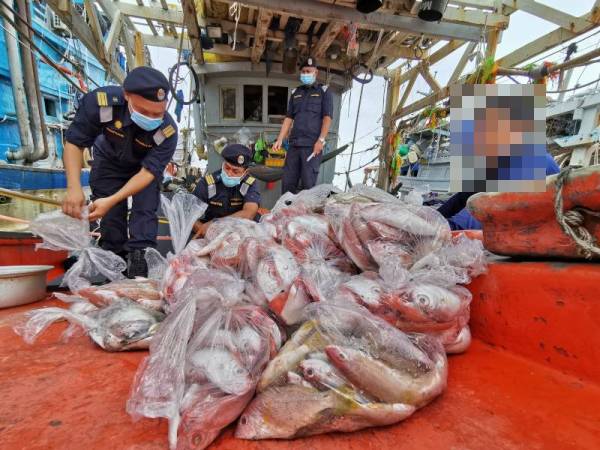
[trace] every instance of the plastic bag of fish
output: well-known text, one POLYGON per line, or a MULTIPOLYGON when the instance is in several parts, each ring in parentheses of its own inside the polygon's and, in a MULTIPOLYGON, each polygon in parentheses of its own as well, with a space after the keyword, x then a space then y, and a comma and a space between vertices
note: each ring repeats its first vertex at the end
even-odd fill
POLYGON ((389 425, 405 419, 440 395, 447 385, 447 360, 444 350, 436 338, 420 334, 405 334, 357 305, 328 303, 310 304, 305 311, 309 318, 286 343, 277 356, 271 360, 262 375, 257 388, 258 394, 240 417, 235 433, 236 437, 244 439, 288 439, 329 432, 349 432, 375 426, 389 425))
POLYGON ((275 356, 283 341, 282 333, 278 326, 267 314, 264 309, 248 303, 243 293, 245 283, 235 273, 212 269, 199 269, 191 275, 183 289, 179 292, 175 310, 165 320, 150 347, 150 353, 138 369, 127 408, 128 413, 135 418, 142 416, 153 418, 164 417, 169 420, 169 445, 171 449, 201 449, 210 445, 224 427, 236 420, 253 396, 260 374, 270 359, 275 356))
POLYGON ((109 305, 121 299, 127 299, 153 310, 162 311, 164 303, 159 281, 141 277, 137 277, 134 279, 127 279, 115 281, 99 286, 92 286, 81 289, 76 293, 86 299, 95 306, 101 307, 109 305))
POLYGON ((37 244, 35 248, 42 248, 59 251, 63 250, 78 253, 78 261, 65 273, 61 286, 67 286, 73 293, 90 286, 90 280, 98 276, 103 276, 112 281, 124 279, 123 273, 126 268, 126 262, 115 253, 96 247, 90 235, 88 216, 89 211, 86 206, 82 212, 82 219, 73 218, 64 214, 60 210, 39 214, 29 225, 29 231, 43 239, 43 243, 37 244))
POLYGON ((62 296, 56 296, 72 304, 69 309, 50 307, 33 310, 26 313, 27 323, 15 327, 15 331, 29 344, 33 344, 39 335, 53 323, 66 320, 70 325, 62 335, 62 340, 65 341, 77 334, 78 329, 88 335, 92 341, 105 350, 111 352, 148 349, 151 340, 165 316, 161 312, 146 308, 135 302, 125 299, 117 299, 105 307, 99 308, 90 303, 86 299, 76 296, 62 296))

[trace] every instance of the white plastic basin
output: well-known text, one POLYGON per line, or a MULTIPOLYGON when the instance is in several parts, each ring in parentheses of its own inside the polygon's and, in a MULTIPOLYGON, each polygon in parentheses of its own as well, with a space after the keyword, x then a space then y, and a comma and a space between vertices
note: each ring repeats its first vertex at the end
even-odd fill
POLYGON ((54 267, 47 265, 22 265, 20 266, 0 266, 0 308, 7 308, 39 301, 46 296, 46 273, 54 267))

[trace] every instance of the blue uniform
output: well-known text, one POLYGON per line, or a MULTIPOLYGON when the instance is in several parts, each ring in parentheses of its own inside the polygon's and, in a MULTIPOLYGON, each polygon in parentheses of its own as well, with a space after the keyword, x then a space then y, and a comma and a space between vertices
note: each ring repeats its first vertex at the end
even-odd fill
MULTIPOLYGON (((481 223, 471 215, 471 214, 464 206, 469 197, 475 193, 458 193, 451 197, 438 211, 447 218, 451 229, 456 230, 483 229, 481 223), (458 213, 454 214, 455 210, 462 207, 458 213)), ((552 175, 560 172, 560 168, 552 156, 547 151, 545 155, 546 167, 546 176, 552 175)))
POLYGON ((297 193, 299 180, 302 184, 302 189, 311 189, 316 183, 322 158, 322 153, 314 157, 309 162, 305 162, 313 151, 313 147, 320 135, 324 116, 333 117, 333 101, 331 93, 326 86, 316 83, 310 86, 303 85, 293 90, 288 104, 287 117, 294 120, 289 139, 290 148, 287 153, 282 181, 282 193, 288 192, 297 193))
POLYGON ((225 186, 221 180, 221 169, 200 179, 193 193, 197 197, 202 201, 209 204, 204 216, 200 219, 203 223, 216 219, 228 216, 242 210, 245 203, 253 203, 260 204, 261 197, 254 177, 246 176, 239 185, 232 187, 225 186))
POLYGON ((156 177, 149 186, 133 196, 133 203, 129 220, 129 231, 127 227, 127 200, 114 206, 100 222, 101 245, 104 249, 116 252, 156 246, 158 226, 157 212, 159 201, 159 184, 166 166, 172 157, 177 144, 177 126, 169 113, 165 113, 163 123, 155 130, 145 131, 133 123, 122 87, 116 86, 109 86, 99 88, 85 95, 81 100, 73 121, 66 133, 66 140, 79 147, 91 147, 93 158, 90 182, 93 199, 106 197, 118 192, 143 166, 156 177))
POLYGON ((420 166, 418 162, 417 163, 409 164, 402 166, 400 170, 400 175, 405 176, 408 174, 409 169, 410 167, 411 176, 416 177, 418 173, 420 166))

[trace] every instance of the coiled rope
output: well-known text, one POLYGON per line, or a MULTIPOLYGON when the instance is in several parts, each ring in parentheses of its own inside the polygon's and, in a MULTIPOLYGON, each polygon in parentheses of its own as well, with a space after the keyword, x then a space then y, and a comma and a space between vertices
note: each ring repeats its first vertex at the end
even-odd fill
POLYGON ((600 250, 593 235, 585 228, 584 223, 585 218, 584 214, 600 218, 600 212, 593 211, 582 207, 576 207, 570 210, 564 211, 562 192, 568 178, 574 167, 569 166, 559 173, 556 183, 556 191, 554 204, 556 218, 564 233, 572 239, 578 247, 581 253, 586 259, 590 259, 595 255, 600 256, 600 250))

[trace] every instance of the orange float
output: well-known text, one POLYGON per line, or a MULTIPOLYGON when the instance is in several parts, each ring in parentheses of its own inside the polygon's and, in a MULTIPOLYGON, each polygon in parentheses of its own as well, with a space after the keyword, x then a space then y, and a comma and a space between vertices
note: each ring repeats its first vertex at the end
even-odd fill
MULTIPOLYGON (((576 258, 583 258, 577 244, 564 232, 556 217, 554 204, 558 174, 547 178, 546 192, 523 193, 519 192, 485 193, 474 194, 468 201, 467 207, 474 217, 482 223, 483 233, 483 242, 486 249, 495 254, 509 256, 576 258)), ((582 208, 596 212, 600 211, 600 166, 593 166, 572 171, 562 188, 563 207, 564 211, 582 208)), ((583 225, 598 243, 600 240, 600 217, 584 213, 583 225)))

